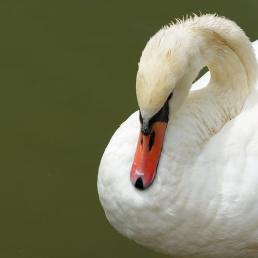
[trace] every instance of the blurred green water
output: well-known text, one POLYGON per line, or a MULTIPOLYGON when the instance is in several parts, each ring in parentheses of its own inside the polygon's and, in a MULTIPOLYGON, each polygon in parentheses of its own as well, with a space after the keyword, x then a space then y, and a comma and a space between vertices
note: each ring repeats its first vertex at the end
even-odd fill
POLYGON ((0 116, 1 120, 0 179, 0 258, 74 258, 91 257, 120 258, 139 257, 160 258, 165 257, 137 245, 116 233, 106 220, 97 196, 96 183, 98 164, 105 147, 113 132, 124 119, 137 108, 135 93, 135 76, 137 69, 137 64, 141 51, 149 37, 173 18, 192 12, 215 12, 235 20, 254 41, 258 36, 258 0, 234 1, 207 1, 202 0, 190 1, 121 1, 117 0, 101 1, 10 0, 0 2, 0 116))

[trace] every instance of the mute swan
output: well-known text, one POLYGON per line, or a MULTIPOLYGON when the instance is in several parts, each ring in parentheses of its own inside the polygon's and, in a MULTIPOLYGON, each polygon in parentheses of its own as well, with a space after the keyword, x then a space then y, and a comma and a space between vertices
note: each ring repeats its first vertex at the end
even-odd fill
MULTIPOLYGON (((233 21, 213 15, 204 15, 190 18, 164 27, 151 38, 143 51, 139 64, 136 82, 136 91, 140 112, 135 112, 116 131, 106 149, 100 164, 98 178, 98 191, 100 200, 108 220, 119 232, 138 243, 175 257, 211 257, 216 258, 258 257, 258 98, 257 81, 258 73, 257 62, 252 45, 244 33, 233 21), (211 76, 207 74, 192 87, 192 83, 204 66, 208 66, 211 76)), ((256 47, 258 53, 258 41, 256 47)))

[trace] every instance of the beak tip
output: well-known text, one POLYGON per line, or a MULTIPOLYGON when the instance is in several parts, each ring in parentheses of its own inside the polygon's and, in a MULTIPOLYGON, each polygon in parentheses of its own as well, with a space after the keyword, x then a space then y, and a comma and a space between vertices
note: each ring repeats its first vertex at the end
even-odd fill
POLYGON ((141 177, 139 177, 135 182, 134 186, 139 190, 144 190, 144 186, 143 181, 141 177))

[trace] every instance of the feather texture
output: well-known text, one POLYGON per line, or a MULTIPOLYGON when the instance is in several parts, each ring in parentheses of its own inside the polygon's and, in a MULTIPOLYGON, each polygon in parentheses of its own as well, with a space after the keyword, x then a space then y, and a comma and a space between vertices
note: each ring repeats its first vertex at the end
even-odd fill
MULTIPOLYGON (((169 59, 177 57, 165 69, 171 68, 171 73, 176 76, 177 69, 174 65, 181 62, 181 55, 174 55, 176 48, 181 44, 188 59, 195 58, 193 67, 184 66, 183 76, 191 75, 189 80, 185 76, 185 81, 193 80, 197 74, 189 69, 195 69, 199 57, 208 45, 200 41, 206 37, 203 28, 213 31, 219 35, 220 56, 219 61, 213 62, 215 55, 206 63, 201 60, 197 73, 205 65, 209 66, 210 71, 197 81, 186 95, 177 111, 172 109, 156 178, 152 186, 147 191, 139 191, 131 184, 129 176, 140 128, 138 111, 131 115, 116 131, 106 149, 101 161, 98 178, 98 192, 108 220, 119 232, 141 244, 176 257, 258 258, 258 96, 257 71, 258 41, 254 42, 256 57, 250 42, 241 29, 232 21, 212 15, 205 15, 190 18, 165 27, 158 32, 149 42, 143 52, 139 67, 141 82, 149 85, 140 86, 141 97, 152 88, 165 82, 156 78, 165 78, 162 62, 156 67, 160 71, 153 73, 152 61, 165 57, 164 53, 169 54, 169 59), (194 42, 191 34, 193 28, 201 32, 194 42), (226 66, 217 68, 218 64, 226 66), (225 47, 221 49, 222 41, 225 47), (152 60, 148 57, 152 53, 152 60)), ((180 90, 179 81, 171 81, 170 87, 180 90)), ((208 58, 210 53, 204 53, 201 59, 208 58)), ((157 108, 150 108, 145 113, 152 112, 157 108)))

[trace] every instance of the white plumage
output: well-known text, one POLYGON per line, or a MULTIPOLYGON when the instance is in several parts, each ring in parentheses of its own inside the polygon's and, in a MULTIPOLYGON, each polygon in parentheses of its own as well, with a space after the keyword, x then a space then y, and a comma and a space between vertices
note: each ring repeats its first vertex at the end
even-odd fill
MULTIPOLYGON (((145 118, 151 117, 160 107, 169 92, 174 91, 174 95, 170 102, 170 116, 156 178, 151 186, 146 191, 139 191, 130 183, 130 172, 140 128, 138 111, 131 115, 119 128, 113 136, 103 155, 99 169, 98 182, 99 197, 109 221, 119 232, 141 244, 176 257, 202 257, 233 258, 242 257, 253 258, 258 257, 258 108, 257 61, 251 44, 241 29, 232 21, 212 15, 206 15, 199 17, 194 17, 162 29, 150 39, 142 54, 137 77, 137 96, 140 109, 145 118), (202 67, 208 65, 212 77, 207 73, 191 87, 192 82, 202 67)), ((258 40, 252 44, 258 57, 258 40)))

